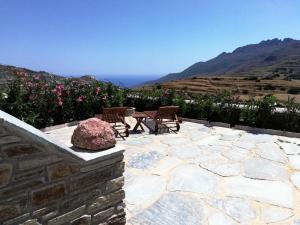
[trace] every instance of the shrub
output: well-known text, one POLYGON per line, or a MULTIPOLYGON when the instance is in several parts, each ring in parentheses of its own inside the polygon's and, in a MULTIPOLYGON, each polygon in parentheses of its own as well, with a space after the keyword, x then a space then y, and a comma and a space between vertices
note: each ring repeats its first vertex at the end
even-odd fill
POLYGON ((260 79, 256 76, 251 76, 249 77, 245 77, 244 80, 251 80, 256 81, 260 79))
POLYGON ((285 87, 281 87, 280 89, 281 91, 285 91, 287 89, 285 87))
POLYGON ((17 79, 9 85, 6 98, 2 101, 1 108, 13 115, 38 128, 72 121, 85 119, 94 116, 95 113, 101 112, 102 107, 109 106, 115 106, 120 105, 123 101, 123 93, 121 89, 111 84, 106 84, 99 82, 86 83, 85 81, 67 79, 60 82, 46 80, 41 76, 30 77, 25 73, 17 73, 17 79))
POLYGON ((250 92, 248 90, 244 89, 243 91, 242 89, 242 94, 248 94, 250 92))
POLYGON ((276 88, 276 87, 270 84, 266 84, 264 87, 264 90, 275 90, 276 88))
POLYGON ((297 88, 291 88, 288 90, 288 94, 300 94, 300 88, 296 87, 297 88))
MULTIPOLYGON (((230 123, 232 127, 237 124, 266 128, 286 130, 300 132, 300 105, 295 103, 293 98, 289 98, 288 102, 281 105, 286 108, 286 112, 276 112, 276 98, 272 95, 267 95, 260 99, 253 98, 243 101, 233 95, 231 92, 225 91, 214 94, 197 94, 190 95, 183 91, 179 91, 172 89, 161 89, 154 86, 153 89, 145 90, 132 90, 120 88, 110 83, 95 82, 89 83, 78 80, 66 80, 59 82, 53 81, 47 82, 41 77, 30 77, 25 74, 19 74, 17 80, 10 84, 6 92, 0 93, 0 107, 5 111, 39 128, 72 121, 85 119, 94 116, 95 113, 100 113, 103 107, 122 106, 135 107, 137 111, 154 110, 163 105, 176 105, 180 106, 179 115, 185 117, 230 123)), ((242 93, 246 93, 244 89, 242 93)))

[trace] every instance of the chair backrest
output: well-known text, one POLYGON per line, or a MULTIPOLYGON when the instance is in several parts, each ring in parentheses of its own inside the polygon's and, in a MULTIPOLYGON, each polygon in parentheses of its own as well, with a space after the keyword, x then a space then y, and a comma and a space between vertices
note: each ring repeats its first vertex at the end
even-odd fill
POLYGON ((179 110, 179 106, 163 106, 158 109, 158 115, 159 119, 165 119, 176 120, 177 118, 177 113, 179 110))
POLYGON ((103 108, 103 110, 102 119, 107 122, 112 123, 120 122, 124 123, 127 110, 127 108, 125 107, 112 107, 110 108, 103 108))

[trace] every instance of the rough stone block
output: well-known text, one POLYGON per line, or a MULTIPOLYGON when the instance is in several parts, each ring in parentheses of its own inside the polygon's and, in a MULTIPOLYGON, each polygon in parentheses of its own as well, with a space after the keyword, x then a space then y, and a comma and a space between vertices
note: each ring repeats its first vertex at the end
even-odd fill
POLYGON ((21 224, 22 225, 42 225, 36 220, 38 219, 31 219, 29 220, 28 220, 21 224))
POLYGON ((104 196, 102 196, 96 199, 94 203, 89 206, 87 210, 88 213, 93 214, 100 211, 104 209, 115 205, 119 203, 120 202, 122 202, 125 197, 125 194, 123 190, 121 190, 104 196))
POLYGON ((106 223, 108 225, 125 225, 126 223, 126 216, 125 212, 120 212, 122 213, 119 213, 115 215, 114 214, 111 218, 110 217, 106 223))
POLYGON ((85 201, 87 205, 89 205, 93 203, 94 203, 95 199, 97 199, 97 198, 102 196, 105 195, 105 185, 103 184, 104 185, 100 185, 100 187, 96 189, 93 189, 89 191, 88 192, 87 190, 88 194, 85 194, 85 201))
POLYGON ((1 137, 0 140, 0 145, 3 146, 7 144, 15 143, 21 141, 21 138, 20 138, 16 136, 3 136, 5 137, 1 137))
POLYGON ((16 217, 21 214, 21 206, 17 203, 4 203, 0 205, 0 223, 2 222, 13 218, 16 217))
POLYGON ((18 194, 24 193, 25 191, 30 190, 34 187, 36 187, 44 183, 44 178, 37 178, 37 179, 25 181, 14 183, 12 183, 8 186, 7 187, 0 190, 0 198, 6 198, 14 196, 18 194))
POLYGON ((120 189, 122 189, 122 188, 124 185, 124 177, 121 177, 117 178, 107 182, 106 185, 106 193, 108 193, 116 191, 120 189))
POLYGON ((4 187, 5 186, 9 183, 12 173, 12 169, 13 169, 12 165, 7 163, 2 163, 4 164, 0 164, 0 187, 4 187))
POLYGON ((68 199, 60 204, 60 208, 61 212, 64 212, 62 213, 73 210, 79 206, 80 205, 84 205, 86 201, 84 200, 86 199, 85 196, 90 194, 88 193, 84 193, 79 195, 74 196, 74 198, 68 199))
POLYGON ((75 173, 79 171, 79 165, 77 164, 66 162, 61 162, 47 167, 47 169, 49 180, 54 180, 68 176, 75 173))
POLYGON ((72 221, 71 220, 71 225, 90 225, 91 223, 91 216, 89 215, 83 215, 83 216, 79 218, 72 221))
POLYGON ((82 206, 78 208, 65 214, 64 214, 53 219, 48 222, 48 225, 58 225, 66 223, 71 221, 83 215, 85 210, 85 206, 82 206))
POLYGON ((8 158, 17 157, 39 153, 42 151, 32 145, 26 144, 12 144, 14 145, 5 146, 7 147, 3 148, 3 152, 5 153, 8 158))
POLYGON ((82 176, 77 177, 70 181, 70 183, 69 188, 70 192, 78 192, 78 190, 81 190, 85 188, 89 187, 93 185, 99 185, 100 183, 108 181, 112 176, 113 171, 113 167, 107 167, 103 169, 98 171, 95 171, 81 175, 82 176))
POLYGON ((27 170, 32 169, 38 167, 45 166, 45 165, 53 163, 58 162, 62 159, 55 155, 45 155, 43 156, 33 157, 28 159, 20 160, 18 166, 19 170, 27 170))
POLYGON ((12 225, 19 224, 23 222, 27 219, 28 219, 30 215, 31 214, 27 213, 20 216, 16 217, 14 217, 14 218, 3 223, 3 225, 12 225))
POLYGON ((125 162, 120 162, 122 163, 118 163, 114 171, 114 177, 118 177, 122 176, 125 168, 125 162))
POLYGON ((119 212, 124 212, 126 205, 124 202, 121 203, 116 206, 116 211, 119 212))
POLYGON ((33 212, 32 215, 34 218, 40 218, 44 215, 49 213, 50 212, 55 210, 52 208, 44 207, 46 208, 41 208, 33 212))
POLYGON ((93 223, 97 223, 104 222, 107 218, 111 217, 114 213, 114 209, 115 211, 114 207, 110 207, 112 208, 109 208, 94 215, 93 218, 93 223))
POLYGON ((42 216, 41 219, 43 223, 57 216, 59 213, 56 209, 55 211, 50 212, 42 216))
POLYGON ((49 185, 40 189, 32 191, 32 203, 34 206, 38 206, 50 203, 51 202, 62 198, 66 193, 66 190, 64 182, 53 185, 49 185))
POLYGON ((46 176, 44 174, 44 168, 36 168, 36 169, 24 171, 19 171, 14 175, 14 179, 17 181, 28 180, 33 179, 38 177, 42 177, 46 176))
MULTIPOLYGON (((0 137, 5 136, 9 135, 8 134, 7 130, 2 126, 0 124, 0 137)), ((1 121, 0 120, 0 122, 1 122, 1 121)))

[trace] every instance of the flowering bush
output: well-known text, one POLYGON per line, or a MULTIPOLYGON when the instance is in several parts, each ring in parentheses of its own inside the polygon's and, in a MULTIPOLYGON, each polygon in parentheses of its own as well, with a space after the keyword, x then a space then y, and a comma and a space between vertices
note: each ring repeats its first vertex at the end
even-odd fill
POLYGON ((108 106, 118 106, 122 104, 123 92, 119 90, 119 88, 111 84, 107 84, 96 81, 94 82, 89 82, 73 79, 65 79, 60 82, 53 80, 48 80, 41 76, 29 76, 25 73, 19 72, 15 81, 10 84, 7 93, 0 93, 1 102, 0 107, 5 111, 17 117, 34 126, 39 128, 72 121, 85 119, 93 116, 97 113, 100 113, 103 107, 108 106))
POLYGON ((8 90, 4 93, 0 93, 0 108, 9 113, 38 128, 84 119, 92 117, 97 113, 101 113, 103 107, 124 106, 135 107, 137 111, 154 110, 163 105, 176 105, 180 106, 179 115, 188 118, 205 119, 209 121, 216 121, 229 123, 233 126, 239 124, 257 127, 276 129, 300 132, 300 105, 295 103, 292 99, 282 105, 285 109, 279 113, 276 109, 276 99, 273 95, 268 95, 261 99, 250 98, 249 100, 243 101, 226 91, 212 95, 203 95, 191 96, 187 93, 173 90, 167 90, 160 87, 155 87, 150 90, 133 90, 123 89, 110 83, 94 82, 89 82, 73 79, 67 79, 60 81, 50 80, 40 76, 29 76, 25 73, 18 73, 17 79, 9 85, 8 90))

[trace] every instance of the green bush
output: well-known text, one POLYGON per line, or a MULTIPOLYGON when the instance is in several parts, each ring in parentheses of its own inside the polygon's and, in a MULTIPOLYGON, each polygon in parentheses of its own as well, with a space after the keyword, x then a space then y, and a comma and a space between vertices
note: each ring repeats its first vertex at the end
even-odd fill
POLYGON ((6 94, 2 93, 1 96, 7 95, 1 99, 1 109, 9 113, 38 128, 69 122, 76 120, 80 120, 92 117, 97 113, 100 113, 103 107, 108 106, 117 106, 122 105, 124 98, 124 94, 123 90, 109 83, 105 84, 97 81, 91 83, 87 83, 83 81, 66 79, 66 80, 59 82, 53 81, 49 82, 40 76, 31 77, 24 73, 18 73, 15 81, 10 84, 6 94))
POLYGON ((294 88, 290 88, 288 91, 288 94, 300 94, 300 88, 296 88, 298 87, 294 88))
POLYGON ((77 80, 71 80, 67 79, 61 82, 47 82, 41 77, 30 77, 25 74, 19 74, 17 80, 10 84, 6 93, 0 93, 0 108, 13 115, 38 128, 64 123, 76 120, 82 120, 93 116, 97 113, 101 113, 102 107, 124 106, 131 107, 135 107, 137 111, 154 110, 161 106, 168 105, 177 105, 180 107, 179 116, 190 118, 201 119, 229 123, 232 127, 238 124, 256 127, 285 130, 291 131, 300 132, 300 105, 295 103, 294 99, 290 98, 287 103, 281 105, 287 110, 283 112, 276 112, 277 99, 272 95, 267 95, 261 99, 252 98, 246 101, 243 101, 233 95, 231 92, 225 91, 210 95, 206 94, 190 95, 184 91, 179 91, 172 89, 164 89, 160 87, 154 87, 148 90, 137 90, 123 89, 110 83, 94 82, 88 83, 77 80))

